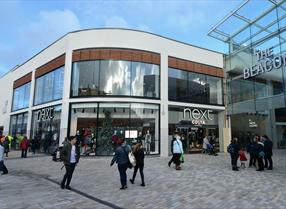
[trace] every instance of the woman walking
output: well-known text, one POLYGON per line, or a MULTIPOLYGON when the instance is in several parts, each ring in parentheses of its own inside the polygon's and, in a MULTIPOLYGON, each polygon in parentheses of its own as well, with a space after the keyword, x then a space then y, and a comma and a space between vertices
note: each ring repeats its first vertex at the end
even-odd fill
POLYGON ((182 143, 180 139, 181 138, 178 132, 176 132, 175 135, 175 140, 172 141, 172 146, 171 144, 173 156, 172 159, 173 161, 176 165, 176 170, 181 170, 181 166, 180 165, 181 163, 180 158, 183 153, 183 148, 182 143))
POLYGON ((120 175, 121 188, 119 189, 123 190, 127 188, 127 176, 126 171, 129 166, 130 162, 129 161, 128 154, 131 150, 130 146, 129 146, 125 144, 125 140, 124 138, 120 138, 117 140, 118 146, 117 148, 116 148, 114 156, 110 164, 111 167, 115 162, 116 162, 118 166, 118 170, 120 175))
POLYGON ((133 153, 135 157, 136 161, 136 165, 134 169, 133 177, 130 180, 131 183, 134 184, 135 178, 138 170, 138 168, 140 173, 141 179, 141 186, 145 187, 144 176, 143 170, 144 166, 144 153, 143 149, 142 142, 140 142, 135 145, 133 153))

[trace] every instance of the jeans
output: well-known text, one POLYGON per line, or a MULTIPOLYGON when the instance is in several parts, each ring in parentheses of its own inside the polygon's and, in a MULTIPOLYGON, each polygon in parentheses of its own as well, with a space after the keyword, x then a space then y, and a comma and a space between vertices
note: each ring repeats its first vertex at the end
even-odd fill
POLYGON ((127 185, 127 176, 126 171, 128 167, 128 164, 126 163, 124 164, 118 164, 118 169, 120 176, 120 180, 122 188, 123 187, 127 185))
POLYGON ((4 173, 2 174, 7 174, 8 172, 7 168, 4 163, 4 161, 0 161, 0 170, 4 173))
POLYGON ((65 183, 65 181, 66 183, 67 181, 66 186, 69 186, 71 181, 72 177, 76 164, 77 163, 70 163, 69 165, 65 165, 66 171, 66 172, 61 183, 61 186, 64 187, 65 183))

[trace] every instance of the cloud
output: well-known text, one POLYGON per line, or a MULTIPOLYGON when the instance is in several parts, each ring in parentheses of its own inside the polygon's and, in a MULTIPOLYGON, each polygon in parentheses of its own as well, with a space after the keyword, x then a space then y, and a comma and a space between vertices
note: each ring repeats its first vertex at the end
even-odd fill
POLYGON ((14 34, 15 38, 12 45, 11 42, 9 46, 0 43, 0 51, 1 57, 5 63, 3 61, 1 66, 7 69, 1 69, 2 73, 11 69, 16 65, 24 63, 27 60, 58 39, 65 34, 71 31, 77 30, 81 28, 79 20, 75 14, 71 10, 63 9, 65 10, 42 11, 34 17, 35 21, 31 22, 24 26, 20 26, 18 27, 16 35, 14 34))
POLYGON ((122 17, 116 16, 112 16, 114 17, 111 17, 105 20, 105 27, 106 27, 113 28, 111 27, 120 28, 128 28, 128 24, 126 20, 122 17))

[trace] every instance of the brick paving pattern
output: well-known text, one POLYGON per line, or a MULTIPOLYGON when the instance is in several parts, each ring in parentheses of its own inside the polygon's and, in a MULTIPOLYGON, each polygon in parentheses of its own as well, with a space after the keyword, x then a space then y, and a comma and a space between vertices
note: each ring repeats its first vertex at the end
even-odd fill
MULTIPOLYGON (((5 164, 9 170, 9 174, 0 176, 0 209, 52 209, 79 208, 90 209, 121 208, 132 209, 136 208, 161 209, 169 208, 176 209, 192 208, 197 209, 271 209, 286 209, 286 204, 286 150, 274 150, 274 170, 270 171, 258 172, 253 168, 246 168, 236 172, 231 170, 229 154, 220 153, 216 157, 202 154, 186 155, 186 160, 180 171, 176 171, 173 165, 170 169, 167 164, 170 158, 158 157, 146 157, 144 170, 146 187, 141 187, 140 175, 137 173, 135 184, 128 184, 128 189, 119 191, 120 185, 119 176, 116 165, 109 167, 111 157, 91 157, 81 158, 80 162, 76 168, 71 184, 75 191, 61 190, 58 184, 61 180, 64 173, 61 162, 54 162, 50 156, 36 155, 32 157, 30 153, 26 159, 17 158, 21 154, 13 150, 5 164)), ((128 169, 128 180, 132 174, 132 170, 128 169)))

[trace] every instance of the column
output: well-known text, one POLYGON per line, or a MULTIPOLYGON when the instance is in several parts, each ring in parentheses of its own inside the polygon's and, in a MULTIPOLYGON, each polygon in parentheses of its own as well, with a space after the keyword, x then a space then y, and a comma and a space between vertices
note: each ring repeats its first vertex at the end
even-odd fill
POLYGON ((33 106, 34 97, 35 81, 35 70, 33 70, 32 73, 31 83, 30 87, 30 91, 29 106, 28 112, 27 127, 26 135, 29 139, 30 138, 32 133, 31 134, 32 128, 32 109, 31 109, 33 106))
POLYGON ((166 157, 169 155, 169 149, 168 130, 168 121, 169 123, 168 114, 168 55, 163 53, 161 55, 161 83, 160 87, 161 95, 161 103, 160 108, 161 124, 160 122, 161 129, 160 127, 161 133, 161 138, 160 142, 161 146, 161 156, 166 157))

